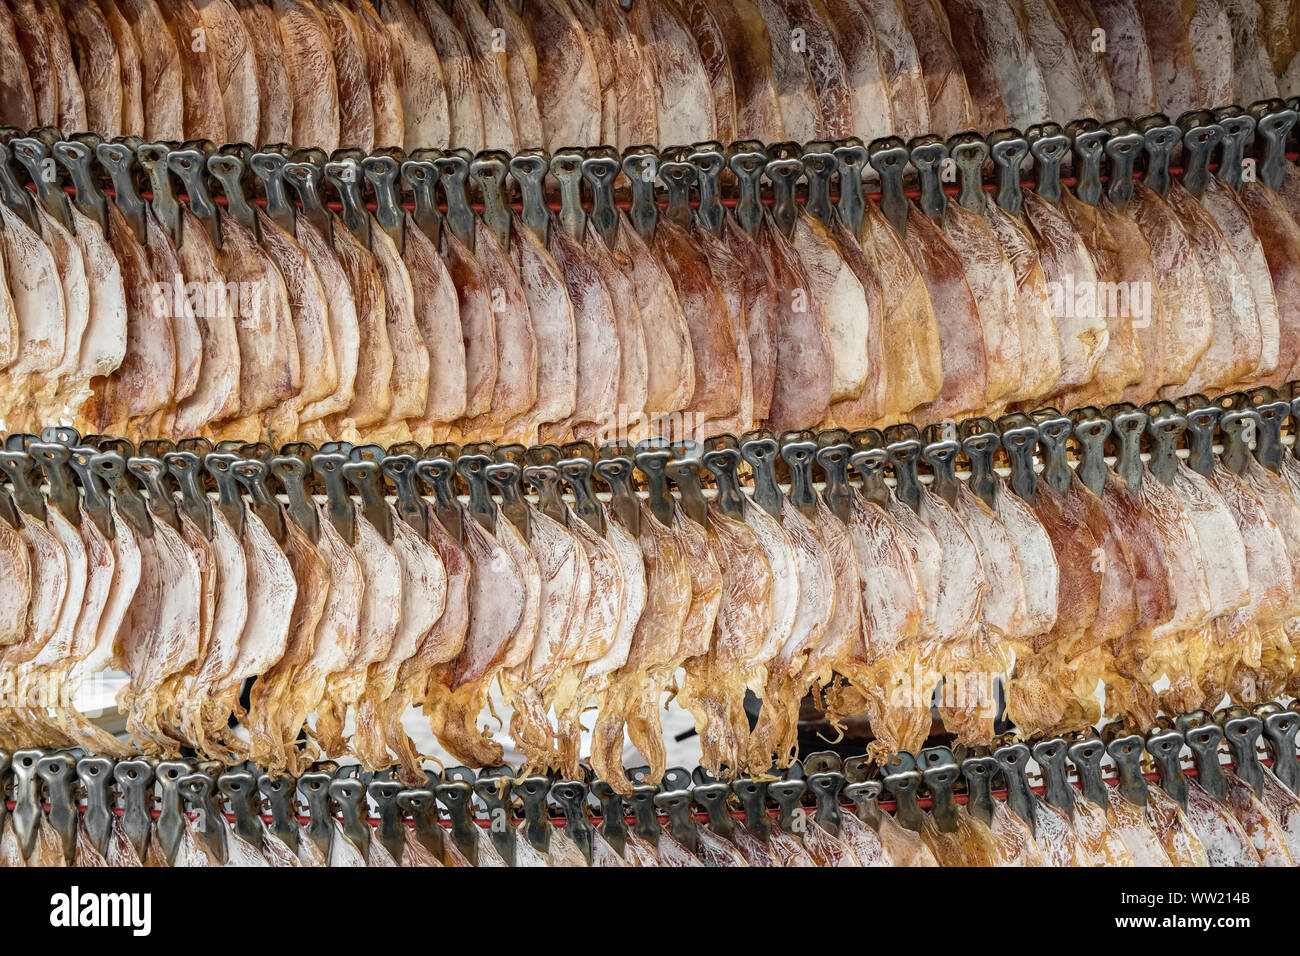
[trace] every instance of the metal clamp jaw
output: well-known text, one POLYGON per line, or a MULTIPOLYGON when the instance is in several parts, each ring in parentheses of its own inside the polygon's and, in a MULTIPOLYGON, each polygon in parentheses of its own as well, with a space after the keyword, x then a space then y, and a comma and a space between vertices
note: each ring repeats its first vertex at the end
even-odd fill
POLYGON ((1300 794, 1300 761, 1296 754, 1296 738, 1300 730, 1300 712, 1277 710, 1262 714, 1264 734, 1268 742, 1273 758, 1272 771, 1277 778, 1294 793, 1300 794))
POLYGON ((1045 783, 1044 799, 1049 804, 1063 811, 1071 821, 1074 817, 1074 794, 1068 780, 1066 764, 1067 742, 1060 737, 1036 743, 1032 749, 1033 758, 1039 765, 1043 772, 1045 783))
POLYGON ((287 776, 273 776, 262 774, 257 778, 257 786, 269 805, 272 821, 269 828, 272 834, 281 840, 296 855, 301 828, 297 819, 298 810, 295 798, 295 780, 287 776))
POLYGON ((924 822, 924 816, 917 801, 917 791, 922 781, 922 774, 916 770, 917 762, 911 753, 899 752, 890 756, 885 763, 883 781, 884 788, 894 795, 896 802, 895 817, 902 826, 915 831, 920 831, 924 822))
POLYGON ((584 783, 577 781, 562 781, 552 786, 551 795, 560 807, 566 818, 565 832, 581 850, 588 863, 591 863, 595 830, 587 816, 586 805, 587 788, 584 783))
POLYGON ((771 819, 767 809, 767 784, 748 777, 741 777, 731 782, 731 789, 740 802, 744 812, 744 824, 747 831, 765 844, 770 841, 771 819))
POLYGON ((951 750, 946 747, 931 747, 923 750, 918 754, 923 779, 933 798, 932 817, 939 830, 948 833, 955 832, 959 827, 959 812, 952 786, 960 777, 961 771, 951 750))
POLYGON ((1144 809, 1147 801, 1147 782, 1142 772, 1141 759, 1144 748, 1144 741, 1138 734, 1115 737, 1105 748, 1117 765, 1119 776, 1119 793, 1133 805, 1144 809))
POLYGON ((1188 797, 1187 781, 1182 771, 1179 756, 1184 740, 1182 734, 1175 730, 1153 731, 1147 735, 1146 747, 1157 766, 1159 772, 1161 789, 1186 810, 1188 797))
POLYGON ((1077 769, 1083 796, 1104 810, 1109 808, 1109 792, 1104 781, 1101 770, 1101 763, 1106 751, 1105 744, 1098 738, 1093 737, 1078 741, 1069 746, 1068 751, 1070 759, 1077 769))
POLYGON ((101 756, 86 756, 76 762, 76 773, 86 797, 86 805, 81 817, 92 846, 102 855, 107 852, 112 833, 113 822, 116 818, 113 809, 111 787, 113 782, 114 762, 101 756))

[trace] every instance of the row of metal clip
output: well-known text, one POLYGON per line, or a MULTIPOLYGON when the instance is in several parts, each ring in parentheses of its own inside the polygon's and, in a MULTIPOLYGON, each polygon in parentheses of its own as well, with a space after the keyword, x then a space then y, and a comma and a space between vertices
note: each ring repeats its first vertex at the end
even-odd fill
POLYGON ((1274 190, 1282 188, 1288 138, 1296 125, 1299 98, 1189 112, 1174 122, 1162 114, 1100 123, 1093 119, 984 133, 966 132, 950 137, 882 138, 865 146, 859 139, 809 143, 711 142, 662 148, 632 147, 620 155, 610 147, 518 152, 421 149, 339 150, 328 156, 321 150, 277 144, 148 143, 136 136, 105 141, 91 133, 64 138, 54 127, 0 130, 0 200, 35 227, 34 201, 72 230, 68 193, 79 210, 107 229, 107 188, 140 241, 145 241, 144 191, 163 229, 179 241, 182 219, 177 180, 190 210, 219 244, 221 235, 214 192, 219 188, 230 215, 256 232, 255 202, 262 201, 269 216, 293 234, 296 214, 304 215, 328 238, 333 221, 326 203, 336 203, 342 223, 366 243, 372 219, 402 248, 408 207, 418 227, 436 241, 444 225, 472 250, 476 201, 484 223, 509 244, 514 181, 523 223, 543 237, 550 225, 548 176, 558 183, 561 225, 580 238, 589 220, 611 245, 620 224, 615 195, 628 197, 628 221, 648 240, 660 215, 720 233, 724 223, 724 170, 732 174, 736 221, 753 234, 761 226, 761 203, 770 201, 775 222, 788 236, 797 220, 796 202, 824 221, 834 213, 854 233, 861 229, 864 212, 863 176, 875 176, 881 209, 902 235, 909 206, 904 187, 915 179, 923 211, 938 217, 946 204, 947 163, 959 173, 958 203, 982 209, 985 162, 993 161, 995 202, 1010 212, 1019 210, 1025 164, 1032 156, 1036 191, 1050 200, 1060 198, 1062 165, 1071 159, 1077 197, 1093 205, 1104 195, 1121 210, 1129 200, 1138 157, 1143 156, 1143 181, 1162 195, 1170 184, 1170 165, 1180 145, 1184 184, 1199 196, 1218 150, 1217 177, 1239 188, 1252 142, 1256 177, 1274 190), (48 173, 53 167, 66 171, 67 183, 48 173), (467 185, 473 178, 479 190, 472 198, 467 185), (1103 185, 1102 161, 1110 165, 1103 185))
POLYGON ((427 774, 427 785, 411 787, 383 774, 361 774, 356 767, 323 764, 296 779, 208 762, 139 758, 115 762, 106 758, 27 749, 0 755, 0 780, 12 777, 13 827, 23 854, 32 853, 42 813, 59 836, 68 861, 75 859, 79 816, 92 846, 105 853, 117 812, 123 830, 142 860, 151 839, 157 839, 166 862, 175 860, 189 811, 197 834, 220 861, 225 859, 223 814, 233 818, 232 831, 254 846, 260 845, 263 825, 295 853, 300 839, 311 840, 328 860, 334 839, 347 839, 364 859, 374 838, 400 863, 409 833, 439 862, 449 862, 452 850, 470 864, 477 863, 485 835, 506 865, 514 865, 520 836, 538 853, 547 854, 554 831, 551 817, 562 817, 564 832, 590 862, 597 836, 622 856, 630 833, 656 847, 665 829, 689 853, 698 850, 700 822, 722 839, 733 839, 737 822, 763 844, 771 839, 773 822, 782 831, 799 834, 807 825, 804 813, 834 837, 850 807, 862 822, 878 826, 882 794, 895 800, 894 818, 901 826, 920 831, 925 820, 918 798, 928 792, 934 824, 945 833, 957 830, 959 791, 969 813, 991 824, 995 786, 1005 788, 1007 806, 1033 831, 1037 804, 1028 773, 1031 757, 1041 775, 1043 801, 1074 817, 1070 764, 1084 798, 1108 807, 1103 761, 1108 754, 1116 767, 1119 794, 1138 807, 1147 803, 1142 754, 1150 754, 1165 793, 1186 808, 1188 788, 1180 756, 1184 745, 1190 749, 1200 787, 1222 803, 1228 799, 1220 749, 1226 741, 1235 775, 1260 795, 1265 781, 1258 743, 1265 741, 1273 775, 1292 792, 1300 795, 1300 763, 1296 751, 1300 706, 1284 709, 1270 702, 1249 713, 1241 708, 1188 714, 1146 733, 1015 743, 958 757, 945 745, 890 756, 878 771, 869 756, 842 757, 831 751, 809 754, 786 770, 722 783, 703 769, 669 768, 658 786, 643 782, 648 768, 629 769, 630 793, 620 793, 604 781, 555 780, 546 776, 518 777, 510 765, 475 772, 462 766, 427 774))

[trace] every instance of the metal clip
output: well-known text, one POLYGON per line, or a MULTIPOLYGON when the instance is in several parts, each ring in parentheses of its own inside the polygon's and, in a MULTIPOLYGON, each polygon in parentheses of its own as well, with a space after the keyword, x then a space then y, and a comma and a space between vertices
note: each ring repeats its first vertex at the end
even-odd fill
POLYGON ((1238 106, 1224 106, 1213 111, 1213 115, 1223 131, 1221 159, 1216 174, 1220 180, 1235 190, 1240 190, 1242 183, 1246 144, 1254 132, 1256 123, 1255 118, 1245 113, 1238 106))
POLYGON ((717 492, 714 500, 720 510, 729 517, 743 521, 744 517, 745 500, 740 488, 736 470, 741 460, 740 452, 735 448, 723 447, 705 452, 702 457, 704 465, 714 477, 717 488, 717 492))
POLYGON ((1063 811, 1070 820, 1074 820, 1074 793, 1068 781, 1066 768, 1067 742, 1060 737, 1036 743, 1032 749, 1033 757, 1042 770, 1045 783, 1044 799, 1049 804, 1063 811))
POLYGON ((1237 716, 1230 716, 1223 720, 1222 724, 1224 736, 1233 755, 1234 771, 1237 777, 1251 787, 1257 797, 1263 797, 1264 769, 1258 758, 1257 743, 1263 731, 1263 721, 1258 717, 1247 713, 1237 716))
POLYGON ((1238 475, 1244 475, 1250 464, 1251 454, 1247 442, 1247 433, 1258 433, 1260 415, 1252 408, 1224 412, 1219 421, 1220 432, 1225 448, 1219 459, 1227 469, 1238 475))
MULTIPOLYGON (((574 498, 573 511, 589 525, 598 534, 605 534, 604 511, 595 495, 592 479, 595 464, 586 458, 577 457, 560 460, 554 467, 557 474, 570 484, 574 498)), ((563 502, 558 498, 558 483, 555 489, 556 495, 552 507, 557 503, 563 508, 563 502)), ((548 498, 544 495, 542 499, 544 505, 548 498)))
POLYGON ((551 795, 560 806, 566 818, 565 831, 582 852, 589 864, 592 856, 592 847, 595 831, 587 816, 585 802, 587 791, 586 785, 577 781, 563 781, 554 785, 551 790, 551 795))
POLYGON ((324 859, 329 861, 335 830, 333 813, 330 806, 330 788, 331 778, 329 773, 316 771, 304 774, 297 780, 297 790, 308 805, 308 822, 306 826, 306 835, 317 848, 324 859))
POLYGON ((149 762, 143 759, 118 761, 113 767, 112 774, 122 795, 123 814, 121 819, 123 831, 141 861, 145 860, 153 826, 153 795, 154 769, 149 762))
POLYGON ((863 173, 869 164, 869 151, 855 138, 843 142, 833 150, 839 176, 839 195, 837 201, 837 212, 841 221, 854 237, 860 236, 865 215, 865 201, 862 184, 863 173))
POLYGON ((1037 477, 1033 465, 1033 454, 1038 438, 1038 430, 1033 425, 1012 425, 1003 431, 1001 437, 1002 446, 1006 449, 1011 462, 1011 488, 1023 501, 1032 502, 1037 488, 1037 477))
POLYGON ((809 774, 806 780, 806 787, 815 795, 816 807, 813 818, 816 823, 833 836, 839 836, 842 820, 842 815, 839 805, 839 794, 844 789, 846 782, 843 774, 836 771, 825 771, 809 774))
POLYGON ((44 474, 48 485, 48 495, 69 522, 79 527, 81 522, 80 501, 70 470, 66 467, 72 456, 71 449, 61 443, 36 442, 29 445, 28 452, 44 474))
POLYGON ((1263 466, 1276 474, 1280 472, 1285 449, 1282 440, 1282 428, 1291 411, 1290 403, 1283 401, 1260 401, 1252 407, 1257 417, 1256 440, 1254 451, 1255 458, 1263 466))
POLYGON ((767 163, 767 157, 762 144, 756 141, 742 141, 732 145, 728 151, 728 167, 738 180, 738 199, 733 212, 738 223, 753 238, 757 238, 764 218, 764 210, 761 198, 761 179, 767 163))
POLYGON ((107 200, 94 181, 91 164, 95 157, 94 150, 98 139, 92 134, 82 134, 90 143, 79 139, 55 142, 51 149, 52 156, 66 168, 75 188, 73 203, 82 214, 97 223, 106 236, 108 231, 107 200))
POLYGON ((321 195, 321 185, 324 175, 321 165, 316 162, 303 160, 285 163, 282 168, 284 180, 292 186, 297 194, 303 214, 321 234, 327 245, 333 241, 333 216, 323 202, 321 195))
POLYGON ((1111 134, 1105 145, 1105 151, 1109 164, 1109 182, 1107 188, 1107 197, 1117 210, 1124 212, 1133 194, 1133 175, 1137 158, 1145 143, 1144 137, 1133 130, 1127 121, 1107 124, 1107 131, 1111 134))
POLYGON ((795 194, 798 181, 806 175, 804 165, 799 157, 800 150, 797 144, 776 144, 769 149, 769 155, 775 157, 766 162, 765 173, 772 183, 773 191, 772 218, 779 231, 788 239, 792 237, 800 213, 795 194))
POLYGON ((903 189, 903 173, 909 160, 909 153, 899 137, 886 137, 872 142, 869 147, 869 163, 879 176, 881 188, 880 208, 900 236, 905 235, 909 204, 903 189))
POLYGON ((955 440, 945 440, 929 443, 922 448, 921 455, 930 467, 933 476, 932 491, 951 505, 955 505, 960 487, 960 483, 955 473, 956 457, 960 447, 955 440))
POLYGON ((698 847, 698 834, 694 818, 691 812, 691 795, 689 790, 676 789, 657 793, 654 798, 655 807, 664 810, 669 818, 669 828, 674 838, 690 852, 695 853, 698 847))
POLYGON ((1014 744, 995 750, 993 756, 1002 770, 1007 783, 1007 804, 1028 826, 1032 834, 1036 832, 1036 803, 1026 775, 1027 763, 1030 756, 1029 748, 1023 744, 1014 744))
POLYGON ((599 459, 594 466, 595 474, 609 487, 611 492, 610 509, 613 515, 628 532, 635 537, 639 534, 640 520, 640 501, 632 489, 631 481, 635 466, 629 458, 620 455, 599 459))
POLYGON ((1109 792, 1102 776, 1101 762, 1106 752, 1105 744, 1098 738, 1093 737, 1071 744, 1068 749, 1069 758, 1076 766, 1083 796, 1104 810, 1109 809, 1109 792))
POLYGON ((1180 753, 1184 740, 1182 735, 1175 730, 1154 730, 1147 735, 1146 748, 1156 764, 1159 772, 1161 789, 1186 810, 1188 798, 1187 782, 1182 770, 1180 760, 1180 753))
POLYGON ((1300 713, 1280 710, 1263 716, 1263 732, 1268 742, 1273 758, 1272 770, 1275 776, 1294 793, 1300 794, 1300 761, 1297 757, 1295 744, 1297 735, 1300 731, 1300 713))
POLYGON ((448 862, 444 831, 439 821, 436 799, 433 791, 427 788, 409 788, 400 792, 397 798, 398 807, 412 818, 416 840, 437 859, 444 863, 448 862))
POLYGON ((1286 140, 1297 121, 1296 109, 1287 108, 1271 109, 1267 103, 1252 105, 1250 112, 1256 116, 1255 141, 1261 153, 1257 168, 1257 178, 1276 193, 1281 191, 1285 177, 1286 163, 1286 140))
POLYGON ((1222 143, 1224 136, 1223 127, 1210 121, 1208 111, 1184 116, 1180 124, 1183 128, 1183 169, 1181 180, 1185 188, 1198 199, 1202 197, 1210 179, 1209 165, 1213 151, 1222 143))
POLYGON ((830 201, 830 189, 831 181, 837 170, 837 162, 831 142, 817 142, 806 143, 801 157, 808 186, 804 207, 806 212, 829 227, 833 221, 834 211, 830 201))
POLYGON ((819 449, 815 455, 816 461, 823 471, 825 478, 822 495, 828 506, 841 522, 847 525, 851 514, 852 489, 848 479, 848 469, 851 448, 846 444, 838 444, 819 449))
POLYGON ((1039 445, 1043 453, 1043 479, 1062 495, 1067 495, 1073 472, 1068 463, 1067 450, 1067 441, 1073 430, 1072 422, 1068 418, 1049 413, 1035 422, 1038 431, 1039 445))
POLYGON ((731 791, 726 783, 711 782, 698 784, 692 788, 691 795, 696 804, 703 808, 707 812, 709 828, 715 833, 725 839, 731 839, 734 833, 734 821, 728 809, 728 800, 731 791))
POLYGON ((634 818, 634 833, 655 847, 659 846, 660 826, 655 809, 655 798, 659 792, 657 788, 648 784, 634 784, 628 800, 632 806, 634 818))
POLYGON ((246 168, 244 158, 237 153, 238 147, 226 146, 220 154, 208 156, 206 165, 209 173, 220 182, 227 201, 227 210, 232 217, 247 228, 256 236, 260 234, 256 213, 245 196, 243 179, 246 168))
POLYGON ((583 158, 581 152, 575 149, 565 149, 555 152, 550 163, 550 172, 560 184, 561 208, 559 217, 564 230, 581 244, 585 236, 587 220, 586 213, 583 207, 581 190, 583 158))
POLYGON ((482 770, 472 785, 474 792, 486 806, 489 825, 488 830, 489 836, 498 853, 508 866, 514 866, 517 858, 517 833, 513 824, 513 804, 511 794, 515 769, 508 765, 482 770))
POLYGON ((685 228, 689 228, 694 220, 694 215, 691 204, 691 191, 698 181, 699 173, 696 167, 682 158, 687 154, 683 148, 664 153, 658 168, 659 177, 667 189, 668 197, 663 216, 685 228))
POLYGON ((921 442, 912 436, 887 444, 886 449, 892 463, 896 482, 895 493, 899 501, 907 505, 915 512, 919 512, 922 494, 918 468, 922 447, 921 442))
POLYGON ((86 806, 81 816, 91 845, 102 855, 107 853, 116 816, 113 810, 111 793, 109 788, 113 780, 114 762, 103 756, 86 756, 77 761, 75 767, 76 773, 86 797, 86 806))
POLYGON ((1138 129, 1142 132, 1146 156, 1144 184, 1163 197, 1167 192, 1171 182, 1169 167, 1173 149, 1182 139, 1181 131, 1176 125, 1170 124, 1164 114, 1155 114, 1138 120, 1138 129))
POLYGON ((49 803, 49 809, 45 816, 51 827, 59 836, 65 861, 69 864, 75 861, 79 813, 73 793, 75 779, 75 760, 64 752, 44 756, 37 760, 35 770, 40 779, 44 781, 49 803))
POLYGON ((242 536, 245 510, 238 483, 233 471, 233 466, 241 460, 235 454, 228 452, 212 452, 204 456, 205 467, 217 484, 217 508, 226 518, 237 536, 242 536))
POLYGON ((394 534, 392 515, 385 497, 380 468, 376 460, 354 461, 346 462, 342 467, 343 475, 357 490, 361 499, 363 513, 369 522, 381 535, 387 543, 391 544, 394 534))
POLYGON ((629 219, 645 243, 652 244, 659 213, 654 194, 654 183, 658 175, 658 155, 651 147, 640 146, 630 148, 623 153, 622 170, 631 183, 632 201, 628 210, 629 219))
POLYGON ((70 232, 76 232, 71 216, 68 196, 55 178, 46 175, 45 165, 54 136, 48 144, 38 136, 16 137, 8 142, 8 147, 14 157, 27 171, 35 188, 37 198, 41 205, 56 221, 70 232))
POLYGON ((264 461, 253 459, 245 459, 235 463, 231 469, 235 477, 249 492, 252 510, 276 540, 283 545, 287 539, 287 532, 279 502, 274 498, 265 482, 270 469, 264 461))
POLYGON ((452 484, 456 471, 456 463, 445 457, 438 455, 431 458, 423 458, 416 463, 416 475, 431 488, 434 498, 432 505, 434 515, 451 537, 458 542, 462 539, 462 512, 460 503, 455 494, 452 484))
POLYGON ((32 193, 18 182, 13 167, 9 164, 13 155, 8 143, 0 142, 0 201, 38 235, 41 234, 40 223, 35 211, 35 199, 32 193))
POLYGON ((1065 158, 1070 154, 1071 146, 1070 139, 1061 132, 1061 127, 1053 122, 1031 127, 1027 132, 1027 138, 1030 144, 1030 151, 1035 161, 1035 193, 1056 206, 1061 202, 1062 190, 1060 180, 1060 167, 1065 158))
POLYGON ((639 450, 636 455, 637 468, 646 476, 648 496, 647 503, 652 513, 666 527, 671 527, 674 509, 673 501, 668 491, 665 468, 672 456, 669 451, 657 448, 650 448, 646 450, 639 450))
POLYGON ((1132 804, 1145 809, 1147 798, 1147 782, 1142 772, 1141 759, 1145 743, 1138 734, 1116 737, 1105 748, 1117 765, 1119 776, 1119 793, 1132 804))
POLYGON ((1105 460, 1105 441, 1112 431, 1111 421, 1101 417, 1091 417, 1075 421, 1073 428, 1074 435, 1080 446, 1081 458, 1077 473, 1085 486, 1098 496, 1103 494, 1109 475, 1105 460))
POLYGON ((550 791, 550 782, 545 776, 530 776, 517 781, 515 786, 521 797, 525 822, 524 832, 527 840, 535 849, 542 853, 549 853, 551 828, 547 813, 547 798, 550 791))
POLYGON ((768 785, 748 777, 740 777, 730 783, 731 790, 738 798, 744 811, 744 824, 747 831, 756 838, 765 844, 770 842, 771 819, 767 809, 766 797, 768 785))
POLYGON ((1016 129, 1006 129, 994 133, 987 138, 991 156, 997 168, 997 189, 994 197, 998 206, 1009 213, 1016 214, 1021 212, 1023 201, 1021 186, 1022 166, 1029 153, 1029 143, 1016 129))
POLYGON ((40 480, 36 473, 37 469, 36 461, 25 451, 6 450, 0 452, 0 471, 7 475, 12 486, 12 499, 20 510, 40 522, 44 522, 46 517, 45 500, 40 490, 40 480))
POLYGON ((1131 406, 1120 406, 1112 410, 1107 410, 1112 423, 1113 432, 1119 443, 1115 471, 1135 495, 1139 492, 1144 470, 1141 454, 1141 438, 1146 429, 1149 420, 1146 413, 1131 406))
POLYGON ((394 243, 400 255, 404 248, 405 211, 401 206, 397 183, 401 172, 397 159, 391 155, 382 154, 369 156, 361 161, 362 172, 374 191, 375 199, 374 217, 381 227, 394 243))
POLYGON ((918 202, 921 211, 937 222, 942 222, 948 199, 943 190, 941 180, 941 170, 949 155, 945 145, 936 137, 928 135, 912 139, 909 145, 911 162, 918 175, 920 190, 918 202))
POLYGON ((850 457, 850 463, 861 480, 861 492, 864 498, 882 508, 888 508, 892 495, 884 477, 884 469, 889 460, 889 454, 882 448, 871 448, 866 450, 854 452, 850 457))
POLYGON ((195 830, 215 855, 221 864, 225 863, 227 855, 224 837, 223 821, 213 801, 214 779, 206 773, 200 771, 183 776, 176 781, 176 785, 185 802, 195 809, 197 817, 195 821, 195 830))
POLYGON ((468 250, 473 251, 475 247, 475 219, 467 199, 465 185, 469 172, 470 154, 464 149, 442 155, 433 161, 433 166, 438 175, 442 186, 447 208, 444 218, 445 223, 468 250))
POLYGON ((234 833, 257 850, 261 848, 263 823, 260 817, 261 810, 259 792, 253 773, 240 769, 233 769, 221 774, 216 781, 217 789, 225 795, 235 817, 234 833))
POLYGON ((503 151, 492 150, 479 153, 470 163, 470 175, 478 182, 482 196, 482 219, 498 240, 504 249, 508 249, 511 231, 511 211, 507 203, 506 189, 509 155, 503 151))
POLYGON ((167 152, 166 161, 167 169, 181 179, 185 189, 188 209, 202 223, 214 245, 221 247, 221 235, 217 209, 210 196, 204 178, 207 156, 199 148, 184 148, 167 152))
POLYGON ((149 536, 153 534, 153 522, 147 507, 137 490, 127 478, 126 462, 122 455, 115 451, 95 453, 89 460, 89 469, 111 489, 118 512, 126 518, 137 532, 149 536))
POLYGON ((346 228, 365 246, 371 247, 371 223, 369 214, 365 207, 361 192, 360 150, 338 150, 330 161, 323 164, 322 170, 325 178, 334 188, 340 199, 341 208, 338 215, 346 228))
POLYGON ((1101 164, 1105 151, 1105 145, 1110 136, 1109 131, 1098 126, 1094 121, 1089 121, 1070 123, 1066 128, 1066 134, 1071 137, 1074 156, 1074 170, 1076 181, 1074 189, 1075 196, 1088 205, 1097 206, 1100 202, 1103 191, 1101 179, 1101 164))
POLYGON ((373 835, 364 813, 366 789, 361 780, 354 778, 335 778, 329 784, 328 789, 329 797, 339 805, 342 820, 342 831, 344 836, 357 850, 364 861, 369 859, 370 842, 373 835))
POLYGON ((784 496, 776 480, 775 464, 780 450, 776 441, 770 437, 754 439, 743 443, 740 448, 741 455, 752 468, 755 484, 752 499, 774 517, 780 518, 784 496))
POLYGON ((169 865, 174 864, 186 826, 180 782, 194 771, 191 762, 179 760, 160 761, 155 770, 156 778, 161 788, 160 803, 160 814, 157 820, 157 834, 163 854, 169 865))
POLYGON ((180 523, 176 510, 174 496, 168 485, 168 470, 162 461, 155 458, 135 456, 127 460, 127 470, 140 481, 146 492, 146 503, 151 515, 176 530, 180 530, 180 523))
POLYGON ((721 174, 728 164, 719 142, 696 143, 686 160, 696 168, 699 193, 699 199, 696 214, 699 221, 713 236, 722 236, 725 219, 725 211, 720 198, 720 184, 721 174))
POLYGON ((310 465, 308 461, 294 455, 282 455, 273 457, 269 465, 270 470, 280 481, 288 498, 288 512, 294 523, 315 543, 319 541, 318 511, 308 492, 306 483, 310 465))
POLYGON ((930 747, 922 750, 918 755, 922 768, 922 778, 931 793, 933 801, 932 816, 939 830, 946 833, 956 832, 959 827, 959 813, 952 787, 962 773, 951 750, 946 747, 930 747))
POLYGON ((325 484, 327 500, 327 511, 331 522, 345 542, 350 545, 355 542, 355 508, 351 498, 347 491, 343 469, 348 462, 345 454, 334 452, 319 452, 312 457, 311 464, 312 468, 325 484))
POLYGON ((455 463, 456 472, 465 480, 469 488, 469 512, 482 527, 491 533, 495 530, 497 507, 489 492, 487 477, 485 471, 493 462, 486 455, 468 454, 459 456, 455 463))
POLYGON ((297 853, 301 828, 297 819, 298 810, 295 799, 295 780, 291 777, 284 775, 273 777, 267 774, 261 774, 257 780, 257 788, 267 800, 271 817, 270 832, 284 843, 293 853, 297 853))
POLYGON ((622 796, 607 782, 600 780, 594 780, 591 786, 591 791, 601 805, 602 821, 599 829, 602 837, 620 856, 625 856, 627 835, 628 831, 625 816, 622 796))
POLYGON ((436 191, 439 175, 431 159, 441 155, 437 150, 425 149, 415 151, 410 158, 401 164, 401 177, 413 191, 414 209, 412 215, 416 224, 436 246, 441 240, 442 215, 438 205, 436 191), (422 154, 429 154, 429 158, 423 158, 422 154))
POLYGON ((622 168, 617 154, 609 147, 595 147, 588 150, 580 165, 581 176, 588 182, 593 194, 593 207, 589 217, 608 248, 614 249, 621 219, 614 199, 613 186, 622 168))
POLYGON ((296 236, 296 213, 293 205, 288 199, 284 189, 285 179, 284 170, 287 160, 283 155, 274 152, 265 151, 254 153, 248 160, 249 166, 262 182, 265 195, 265 213, 290 236, 296 236))
POLYGON ((399 516, 423 538, 427 535, 427 514, 425 504, 419 493, 416 483, 417 459, 409 454, 390 455, 385 456, 379 464, 383 473, 394 485, 396 492, 396 505, 399 516))
POLYGON ((896 802, 895 816, 899 824, 913 831, 920 831, 924 820, 924 816, 917 802, 917 791, 922 780, 922 774, 916 770, 916 760, 911 753, 899 752, 890 756, 885 762, 885 771, 882 781, 885 789, 894 795, 896 802))
MULTIPOLYGON (((780 451, 781 458, 786 462, 791 474, 791 487, 788 497, 790 503, 806 517, 814 518, 817 512, 817 493, 815 488, 812 468, 814 460, 818 460, 819 450, 815 442, 807 441, 791 441, 781 446, 780 451)), ((847 460, 847 456, 841 451, 839 459, 842 466, 847 460)), ((828 476, 827 489, 829 495, 831 482, 828 476)), ((836 488, 836 494, 842 493, 845 488, 836 488)))

